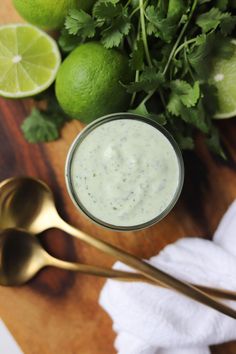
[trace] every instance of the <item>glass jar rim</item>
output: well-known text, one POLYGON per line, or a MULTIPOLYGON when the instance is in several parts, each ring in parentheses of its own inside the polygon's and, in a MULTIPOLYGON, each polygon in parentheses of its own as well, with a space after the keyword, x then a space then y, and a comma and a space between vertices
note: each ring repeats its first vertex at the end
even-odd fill
POLYGON ((181 193, 184 181, 184 164, 181 151, 178 145, 170 133, 162 126, 152 119, 136 114, 124 112, 107 115, 97 119, 88 125, 76 136, 69 149, 67 156, 65 167, 65 176, 67 189, 71 199, 75 206, 90 220, 99 225, 112 230, 119 231, 137 231, 152 226, 164 218, 173 208, 178 200, 181 193), (179 178, 178 185, 171 201, 165 209, 153 219, 141 224, 130 226, 120 226, 107 223, 97 218, 87 210, 79 199, 74 189, 71 174, 71 167, 75 153, 81 143, 92 131, 103 124, 116 120, 122 120, 127 119, 137 120, 148 124, 152 126, 164 135, 172 146, 177 158, 179 170, 179 178))

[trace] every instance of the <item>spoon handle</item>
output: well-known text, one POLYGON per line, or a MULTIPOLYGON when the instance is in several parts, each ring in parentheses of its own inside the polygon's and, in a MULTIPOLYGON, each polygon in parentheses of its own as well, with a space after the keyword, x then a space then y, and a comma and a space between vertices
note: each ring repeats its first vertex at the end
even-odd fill
MULTIPOLYGON (((156 285, 167 288, 160 283, 155 283, 144 276, 142 274, 119 270, 102 267, 87 265, 76 263, 64 261, 50 256, 48 265, 52 266, 66 270, 73 271, 81 273, 88 275, 96 276, 127 282, 143 282, 154 285, 156 285)), ((192 285, 201 290, 215 297, 232 300, 236 300, 236 292, 223 289, 221 289, 192 284, 192 285)))
POLYGON ((98 249, 116 258, 122 262, 128 265, 137 270, 146 277, 156 283, 174 289, 183 294, 224 314, 236 319, 236 311, 233 309, 216 300, 214 297, 195 287, 186 282, 178 280, 178 279, 140 259, 116 247, 101 240, 91 236, 83 232, 68 224, 62 219, 58 219, 57 227, 77 238, 98 249))

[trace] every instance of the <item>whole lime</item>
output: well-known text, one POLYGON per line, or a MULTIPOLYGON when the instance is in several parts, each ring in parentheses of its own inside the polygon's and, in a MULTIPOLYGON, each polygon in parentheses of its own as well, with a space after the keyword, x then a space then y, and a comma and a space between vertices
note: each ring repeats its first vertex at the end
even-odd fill
POLYGON ((127 109, 129 97, 122 83, 126 83, 130 81, 130 71, 127 58, 119 52, 113 49, 105 49, 102 44, 95 42, 89 42, 78 47, 64 60, 58 72, 56 80, 56 95, 60 105, 67 114, 84 122, 88 123, 101 116, 111 113, 127 109))
POLYGON ((55 29, 62 27, 64 21, 69 9, 74 8, 81 8, 87 10, 93 4, 94 0, 62 0, 55 2, 55 0, 13 0, 13 4, 20 15, 27 21, 41 28, 48 29, 48 30, 55 29))
POLYGON ((236 41, 235 39, 231 41, 234 46, 234 51, 231 57, 226 59, 219 57, 214 58, 210 72, 209 83, 214 85, 217 89, 218 104, 219 104, 217 112, 214 118, 222 119, 234 117, 236 116, 236 88, 235 84, 236 80, 236 41))

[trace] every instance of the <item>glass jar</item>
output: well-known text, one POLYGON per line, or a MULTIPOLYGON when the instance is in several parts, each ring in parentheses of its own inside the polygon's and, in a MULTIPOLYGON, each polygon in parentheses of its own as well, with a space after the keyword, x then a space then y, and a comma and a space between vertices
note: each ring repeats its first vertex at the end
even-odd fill
MULTIPOLYGON (((176 203, 180 195, 182 189, 184 178, 184 166, 181 152, 177 144, 169 132, 159 124, 152 120, 139 115, 128 113, 115 113, 103 117, 94 121, 83 129, 78 135, 70 147, 67 158, 65 170, 67 189, 72 200, 76 207, 86 215, 92 221, 104 227, 115 230, 122 231, 134 231, 146 228, 158 222, 169 213, 176 203), (160 209, 160 212, 157 211, 155 216, 140 222, 136 222, 132 225, 130 222, 126 225, 121 222, 112 222, 112 219, 106 220, 106 217, 98 217, 95 212, 92 211, 93 208, 85 204, 81 199, 84 192, 85 194, 85 188, 87 189, 86 193, 91 195, 94 185, 90 183, 90 187, 82 182, 87 178, 83 171, 84 167, 83 163, 86 159, 90 159, 89 155, 92 150, 86 152, 86 149, 83 148, 83 159, 82 156, 82 142, 93 146, 93 138, 98 132, 96 129, 103 126, 103 129, 108 127, 112 129, 112 124, 105 126, 103 125, 117 120, 116 126, 121 129, 121 125, 127 124, 128 128, 134 121, 145 123, 156 130, 161 134, 158 135, 166 145, 176 159, 176 164, 178 171, 178 175, 177 180, 173 182, 176 183, 176 187, 170 199, 166 205, 160 209), (78 176, 72 173, 76 159, 81 159, 77 161, 83 161, 78 165, 81 165, 81 170, 77 165, 78 170, 84 176, 78 176), (86 140, 87 136, 90 138, 86 140)), ((94 140, 95 147, 97 145, 93 153, 97 155, 94 168, 99 167, 100 161, 99 144, 94 140)), ((119 179, 123 178, 118 168, 116 173, 113 177, 117 180, 117 185, 121 186, 119 179)), ((95 205, 99 213, 102 211, 102 204, 95 205)), ((140 207, 142 201, 139 199, 139 205, 134 206, 137 214, 137 208, 140 207)), ((102 184, 104 187, 104 178, 98 184, 98 189, 102 184)), ((102 140, 109 140, 109 134, 106 134, 102 140)), ((155 206, 155 202, 154 204, 149 190, 150 202, 155 206)), ((115 130, 113 140, 117 138, 118 133, 115 130)), ((145 156, 140 152, 140 157, 145 161, 145 156)), ((88 174, 91 178, 91 166, 89 166, 90 170, 88 174)), ((112 180, 111 175, 108 179, 107 184, 112 180)), ((115 207, 111 205, 111 211, 114 212, 115 207)), ((163 180, 165 180, 164 171, 169 171, 163 169, 163 180)), ((144 208, 144 213, 147 212, 148 208, 144 208)), ((128 135, 131 136, 130 129, 125 131, 129 131, 128 135)), ((150 187, 147 182, 146 189, 150 187)), ((129 186, 128 184, 126 187, 126 193, 129 186)), ((109 160, 112 166, 113 160, 109 160)), ((135 182, 130 184, 136 184, 135 179, 132 180, 135 182)), ((111 199, 113 191, 111 187, 111 199)), ((158 191, 157 194, 153 193, 153 196, 158 195, 158 191)), ((108 215, 109 209, 107 209, 108 212, 104 215, 108 215)), ((99 135, 101 132, 101 127, 99 130, 99 135)), ((171 176, 169 176, 169 181, 171 181, 171 176)), ((149 132, 154 134, 153 130, 149 132)), ((144 216, 140 214, 141 219, 144 216)), ((145 172, 143 169, 144 176, 145 178, 145 172)), ((127 156, 125 152, 123 156, 127 156)), ((138 193, 140 189, 138 185, 138 193)), ((104 192, 104 200, 106 194, 104 192)), ((158 197, 153 201, 157 201, 158 197)), ((163 150, 163 155, 165 152, 163 148, 163 150)), ((135 174, 131 177, 134 178, 135 174)), ((115 184, 113 182, 113 188, 115 184)), ((133 194, 135 199, 135 193, 133 194)), ((101 193, 100 189, 98 192, 101 193)), ((122 206, 121 211, 122 213, 122 206)))

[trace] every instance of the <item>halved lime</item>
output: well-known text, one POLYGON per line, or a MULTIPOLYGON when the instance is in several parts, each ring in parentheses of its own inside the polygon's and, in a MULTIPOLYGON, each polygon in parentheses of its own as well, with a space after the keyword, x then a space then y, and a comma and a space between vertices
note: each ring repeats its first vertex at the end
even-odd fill
POLYGON ((230 118, 236 116, 236 40, 232 40, 232 42, 235 46, 234 54, 228 59, 216 58, 213 64, 212 72, 211 72, 209 81, 217 87, 218 93, 219 108, 217 113, 215 114, 214 118, 218 118, 221 119, 226 118, 230 118))
POLYGON ((48 88, 55 78, 61 61, 59 50, 55 41, 51 37, 41 30, 29 24, 12 24, 0 26, 0 95, 10 98, 18 98, 32 96, 37 94, 48 88))

